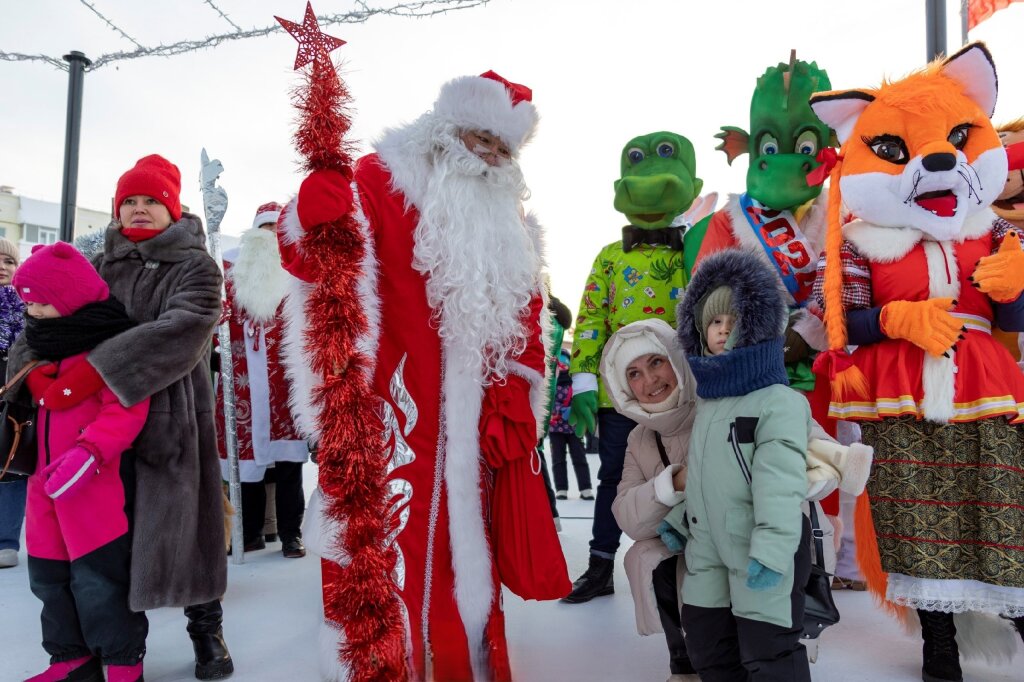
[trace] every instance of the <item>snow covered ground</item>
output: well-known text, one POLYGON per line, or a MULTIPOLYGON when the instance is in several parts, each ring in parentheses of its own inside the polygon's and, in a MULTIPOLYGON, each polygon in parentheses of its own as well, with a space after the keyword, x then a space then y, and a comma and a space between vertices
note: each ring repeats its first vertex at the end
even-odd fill
MULTIPOLYGON (((620 560, 616 568, 616 594, 579 605, 525 602, 507 593, 504 600, 513 670, 518 680, 528 682, 662 682, 668 675, 668 658, 663 638, 636 635, 631 597, 620 560)), ((244 565, 229 565, 229 587, 224 601, 225 635, 237 667, 233 679, 242 682, 304 682, 317 680, 317 635, 320 606, 319 561, 311 555, 299 560, 284 559, 276 542, 263 551, 247 554, 244 565)), ((920 680, 920 640, 903 634, 897 624, 874 607, 866 594, 842 591, 835 594, 843 620, 823 634, 818 662, 811 667, 813 679, 823 682, 910 682, 920 680)), ((20 566, 0 572, 0 682, 15 682, 43 670, 48 660, 39 643, 39 604, 29 590, 23 552, 20 566)), ((193 655, 180 609, 164 609, 151 612, 145 675, 148 682, 187 682, 193 679, 193 655)), ((558 503, 563 519, 562 543, 573 579, 586 568, 593 502, 572 499, 558 503)), ((971 662, 964 663, 965 680, 971 682, 1024 680, 1020 654, 1011 666, 993 667, 971 662)), ((312 490, 316 467, 306 466, 307 491, 312 490)), ((597 457, 591 455, 591 470, 597 472, 597 457)))

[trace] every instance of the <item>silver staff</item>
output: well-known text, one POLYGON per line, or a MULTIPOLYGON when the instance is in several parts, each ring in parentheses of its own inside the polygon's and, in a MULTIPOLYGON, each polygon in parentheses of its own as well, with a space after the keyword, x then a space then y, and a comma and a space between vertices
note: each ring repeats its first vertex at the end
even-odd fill
MULTIPOLYGON (((244 548, 242 518, 242 507, 236 426, 236 415, 229 321, 225 318, 217 330, 219 343, 220 365, 220 381, 223 392, 225 422, 224 427, 224 441, 227 452, 229 492, 229 498, 234 509, 231 539, 231 561, 235 564, 244 564, 244 548)), ((223 262, 219 227, 227 208, 228 200, 226 190, 215 185, 217 179, 223 171, 223 166, 217 158, 211 161, 204 147, 201 153, 201 168, 200 185, 202 190, 208 237, 208 250, 223 272, 223 262)), ((222 283, 221 299, 226 301, 226 289, 222 283)))

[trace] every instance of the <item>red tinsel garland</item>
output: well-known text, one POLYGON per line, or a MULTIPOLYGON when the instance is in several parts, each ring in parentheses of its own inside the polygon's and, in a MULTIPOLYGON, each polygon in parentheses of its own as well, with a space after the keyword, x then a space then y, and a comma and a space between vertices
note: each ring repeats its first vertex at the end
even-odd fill
MULTIPOLYGON (((366 248, 357 220, 351 214, 335 222, 307 227, 301 243, 317 283, 310 297, 305 350, 315 373, 326 378, 314 396, 319 416, 319 483, 326 502, 325 514, 345 530, 333 540, 351 561, 344 567, 325 559, 322 563, 325 620, 342 626, 345 640, 338 654, 353 682, 375 682, 407 679, 403 616, 391 577, 396 561, 395 550, 384 545, 389 526, 386 490, 386 453, 383 447, 383 431, 367 371, 369 358, 356 351, 356 342, 369 326, 357 292, 366 248)), ((294 92, 295 104, 301 115, 294 140, 305 171, 336 170, 351 178, 352 148, 344 138, 351 125, 347 109, 351 97, 328 61, 317 59, 305 84, 294 92)))

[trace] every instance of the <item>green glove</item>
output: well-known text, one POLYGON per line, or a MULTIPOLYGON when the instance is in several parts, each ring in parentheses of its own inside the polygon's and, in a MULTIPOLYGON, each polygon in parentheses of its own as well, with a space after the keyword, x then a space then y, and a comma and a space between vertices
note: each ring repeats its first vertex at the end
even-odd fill
POLYGON ((594 433, 596 429, 596 418, 598 407, 597 391, 586 391, 573 396, 571 401, 570 412, 568 419, 569 424, 574 427, 577 437, 581 439, 588 433, 594 433))

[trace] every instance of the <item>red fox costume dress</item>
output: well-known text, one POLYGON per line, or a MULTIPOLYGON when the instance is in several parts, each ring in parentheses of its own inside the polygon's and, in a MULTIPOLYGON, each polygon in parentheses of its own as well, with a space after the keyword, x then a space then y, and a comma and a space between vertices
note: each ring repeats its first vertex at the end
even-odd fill
POLYGON ((989 118, 996 102, 996 76, 990 55, 982 45, 971 45, 943 62, 878 89, 819 93, 810 100, 817 115, 835 130, 843 145, 841 159, 832 173, 829 234, 816 288, 823 304, 831 351, 817 367, 832 376, 831 416, 861 422, 864 442, 875 448, 874 469, 857 520, 861 561, 871 588, 892 603, 918 608, 925 638, 925 679, 960 680, 952 614, 970 610, 1024 617, 1024 505, 1024 376, 991 332, 994 322, 1006 330, 1024 329, 1024 255, 1017 235, 988 208, 1002 189, 1007 167, 1006 155, 989 118), (838 211, 842 201, 857 218, 840 229, 838 211), (843 348, 849 343, 858 346, 849 357, 843 348))

